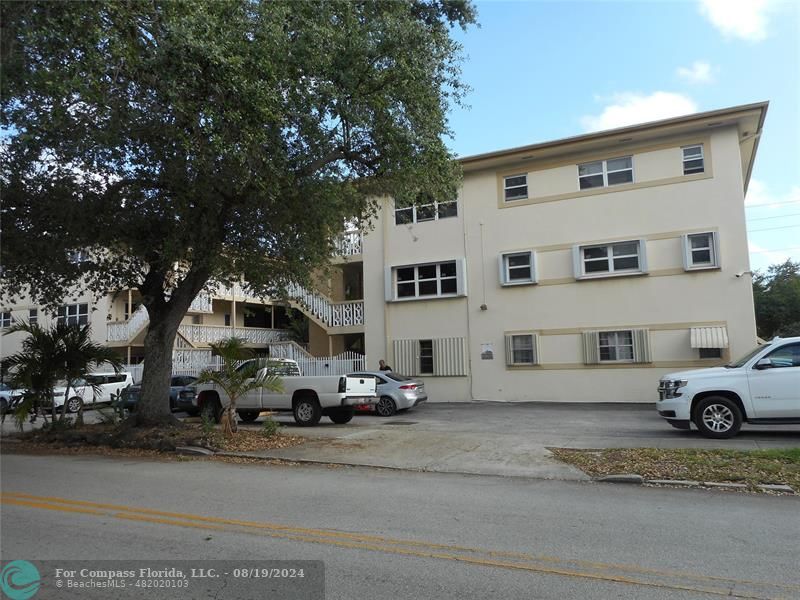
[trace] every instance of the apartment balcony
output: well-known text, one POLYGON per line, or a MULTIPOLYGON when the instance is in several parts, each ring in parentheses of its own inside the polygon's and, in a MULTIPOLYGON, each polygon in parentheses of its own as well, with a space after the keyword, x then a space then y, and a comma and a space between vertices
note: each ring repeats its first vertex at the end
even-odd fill
POLYGON ((200 293, 192 302, 187 312, 191 314, 209 314, 213 313, 213 309, 212 298, 210 294, 200 293))
POLYGON ((232 337, 243 338, 248 345, 265 345, 275 342, 285 341, 289 339, 287 330, 245 327, 238 327, 207 325, 186 324, 179 326, 178 333, 193 345, 205 345, 218 342, 232 337))
POLYGON ((334 257, 349 258, 354 257, 358 257, 362 254, 363 248, 363 236, 361 232, 357 230, 351 230, 343 233, 335 242, 335 253, 334 257))

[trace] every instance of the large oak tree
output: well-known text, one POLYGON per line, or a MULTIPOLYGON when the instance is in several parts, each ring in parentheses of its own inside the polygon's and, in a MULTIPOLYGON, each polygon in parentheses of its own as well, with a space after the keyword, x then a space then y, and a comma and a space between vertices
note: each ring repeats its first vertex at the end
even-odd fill
POLYGON ((87 289, 99 295, 128 287, 139 288, 151 322, 146 337, 140 422, 160 422, 168 418, 167 390, 176 330, 196 294, 216 282, 245 280, 259 295, 273 294, 289 281, 308 281, 311 271, 325 264, 344 221, 356 218, 368 221, 376 209, 373 199, 387 193, 406 201, 420 194, 452 198, 458 184, 458 172, 443 141, 449 104, 461 100, 460 48, 452 36, 454 26, 464 28, 474 21, 473 7, 467 0, 429 0, 340 2, 194 1, 132 1, 120 2, 2 2, 2 283, 5 299, 27 292, 44 305, 56 306, 71 289, 87 289), (89 250, 89 261, 70 262, 69 251, 89 250))

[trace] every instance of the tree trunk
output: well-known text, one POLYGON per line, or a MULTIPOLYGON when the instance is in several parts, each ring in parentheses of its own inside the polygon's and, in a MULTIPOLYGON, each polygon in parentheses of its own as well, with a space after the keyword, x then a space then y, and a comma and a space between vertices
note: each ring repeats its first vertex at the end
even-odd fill
POLYGON ((160 320, 151 317, 144 343, 144 367, 142 376, 140 397, 132 417, 137 426, 166 425, 176 425, 180 423, 171 413, 169 403, 169 388, 172 371, 172 362, 173 348, 177 330, 182 318, 182 314, 171 314, 167 312, 160 320))

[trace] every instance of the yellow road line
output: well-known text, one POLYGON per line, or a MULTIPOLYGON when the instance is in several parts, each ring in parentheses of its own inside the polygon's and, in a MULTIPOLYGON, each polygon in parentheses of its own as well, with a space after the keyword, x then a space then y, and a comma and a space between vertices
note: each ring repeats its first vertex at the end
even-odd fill
POLYGON ((703 575, 674 571, 653 569, 629 565, 579 560, 565 560, 544 555, 539 556, 517 552, 486 550, 473 547, 389 538, 375 535, 357 534, 332 530, 304 528, 266 522, 257 522, 172 512, 130 506, 34 495, 18 492, 3 491, 1 497, 22 498, 45 502, 151 515, 208 523, 239 526, 258 529, 311 535, 316 537, 339 538, 363 542, 377 542, 385 544, 449 550, 450 551, 476 553, 489 556, 555 563, 568 563, 601 570, 612 569, 650 575, 677 577, 702 581, 755 585, 766 585, 800 591, 800 585, 783 584, 726 578, 717 576, 703 575))
MULTIPOLYGON (((498 556, 502 553, 442 544, 434 544, 324 530, 293 527, 268 523, 262 523, 176 513, 108 504, 51 497, 34 496, 22 493, 4 492, 1 496, 4 504, 62 512, 81 513, 133 521, 219 531, 226 531, 265 535, 269 537, 424 558, 442 559, 488 567, 494 567, 644 586, 662 588, 752 599, 771 599, 775 596, 734 594, 728 589, 732 585, 748 585, 796 588, 800 586, 786 586, 778 584, 699 576, 674 572, 670 573, 651 570, 651 574, 686 579, 705 579, 725 583, 725 589, 716 588, 694 587, 674 582, 656 582, 618 575, 608 572, 589 572, 566 568, 558 568, 455 554, 451 552, 468 552, 481 554, 485 556, 498 556), (403 545, 434 549, 438 551, 422 551, 398 547, 403 545), (450 553, 439 551, 446 548, 450 553)), ((544 559, 520 553, 504 553, 529 560, 540 561, 544 559)), ((585 563, 599 570, 615 566, 601 563, 585 563)), ((567 562, 549 557, 544 557, 547 562, 567 562)))

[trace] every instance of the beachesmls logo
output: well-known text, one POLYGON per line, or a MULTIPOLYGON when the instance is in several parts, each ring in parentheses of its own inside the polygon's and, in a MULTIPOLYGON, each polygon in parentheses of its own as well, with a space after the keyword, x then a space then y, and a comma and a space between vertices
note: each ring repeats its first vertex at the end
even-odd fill
POLYGON ((0 588, 6 597, 12 600, 27 600, 31 598, 38 592, 41 582, 40 574, 37 568, 30 562, 23 560, 18 560, 7 563, 3 566, 0 578, 0 588))

